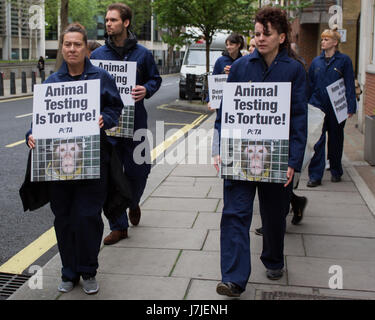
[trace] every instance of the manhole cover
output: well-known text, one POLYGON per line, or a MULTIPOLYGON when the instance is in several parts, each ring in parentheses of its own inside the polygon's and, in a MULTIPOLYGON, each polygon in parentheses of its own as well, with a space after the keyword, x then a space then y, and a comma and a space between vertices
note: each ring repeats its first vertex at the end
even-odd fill
POLYGON ((6 299, 19 289, 31 276, 25 275, 10 274, 4 273, 0 273, 0 300, 4 300, 6 299))
POLYGON ((288 292, 278 291, 270 292, 262 291, 260 296, 260 300, 351 300, 353 299, 339 297, 325 296, 315 294, 304 294, 288 292))

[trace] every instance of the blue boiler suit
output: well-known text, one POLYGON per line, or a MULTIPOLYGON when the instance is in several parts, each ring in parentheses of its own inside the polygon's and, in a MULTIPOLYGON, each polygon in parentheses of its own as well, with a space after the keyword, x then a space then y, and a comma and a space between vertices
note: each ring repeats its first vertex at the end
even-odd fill
POLYGON ((346 90, 346 97, 348 105, 348 113, 353 115, 356 111, 355 84, 352 62, 348 56, 337 51, 327 64, 325 58, 325 51, 313 60, 308 72, 310 89, 309 103, 319 108, 326 113, 322 131, 322 135, 314 147, 315 152, 308 169, 310 180, 315 181, 321 180, 323 176, 325 167, 325 157, 326 135, 328 131, 328 156, 332 176, 337 177, 341 177, 343 173, 342 165, 341 161, 343 152, 344 132, 345 121, 339 124, 335 115, 326 87, 341 78, 344 79, 346 90))
MULTIPOLYGON (((224 180, 224 204, 220 228, 221 232, 220 240, 221 246, 221 270, 223 282, 233 282, 245 290, 251 271, 249 231, 253 212, 253 203, 256 191, 258 190, 260 210, 263 230, 263 250, 260 258, 267 269, 281 269, 285 266, 283 253, 286 222, 285 212, 289 211, 290 198, 292 187, 292 183, 286 188, 280 183, 270 183, 228 180, 224 180)), ((289 57, 286 49, 282 49, 271 65, 267 67, 262 57, 256 49, 251 55, 245 56, 233 63, 227 82, 291 82, 292 86, 291 99, 289 145, 289 153, 288 166, 294 168, 297 172, 301 170, 307 137, 306 73, 302 64, 289 57)), ((221 126, 221 110, 219 110, 214 126, 220 130, 221 126)))
MULTIPOLYGON (((145 98, 149 98, 159 90, 162 80, 157 69, 152 53, 146 48, 138 44, 133 34, 128 31, 129 38, 125 40, 124 47, 119 48, 115 46, 108 35, 105 35, 106 41, 106 45, 100 47, 93 51, 90 58, 100 60, 132 61, 137 62, 136 85, 140 85, 145 87, 147 92, 145 98)), ((151 165, 150 150, 148 140, 135 141, 129 138, 108 137, 109 141, 114 144, 124 167, 125 173, 129 179, 132 187, 133 199, 130 209, 136 209, 146 186, 147 179, 151 169, 151 165), (147 146, 144 151, 147 161, 141 164, 136 163, 133 158, 133 153, 137 146, 142 143, 147 146)), ((144 99, 135 103, 134 133, 140 129, 147 130, 147 112, 144 105, 144 99)), ((115 222, 110 222, 110 230, 123 230, 129 228, 127 213, 126 212, 115 222)))
MULTIPOLYGON (((98 265, 98 258, 104 227, 101 215, 102 209, 107 196, 108 167, 110 159, 108 154, 103 149, 102 142, 106 137, 105 130, 117 125, 123 106, 121 98, 117 90, 115 82, 108 72, 92 65, 86 57, 84 71, 79 80, 69 75, 67 65, 64 61, 60 69, 49 77, 44 83, 51 83, 82 80, 100 79, 100 111, 104 121, 104 127, 100 130, 101 136, 100 165, 100 179, 87 180, 65 181, 48 182, 48 189, 50 201, 50 206, 55 217, 54 224, 60 256, 62 261, 62 280, 67 281, 77 282, 80 276, 86 278, 95 276, 98 265)), ((26 135, 26 141, 32 132, 31 128, 26 135)))

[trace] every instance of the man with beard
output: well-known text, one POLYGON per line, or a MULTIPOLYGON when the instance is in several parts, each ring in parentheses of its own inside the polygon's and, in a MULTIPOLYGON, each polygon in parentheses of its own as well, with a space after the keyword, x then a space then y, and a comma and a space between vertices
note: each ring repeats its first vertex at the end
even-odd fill
MULTIPOLYGON (((105 45, 92 52, 91 59, 108 60, 131 61, 137 62, 137 66, 136 85, 132 92, 132 96, 135 101, 134 131, 141 129, 147 129, 147 114, 144 104, 144 98, 150 98, 160 87, 162 80, 157 69, 152 53, 149 50, 137 43, 136 37, 131 31, 132 12, 130 7, 122 3, 115 3, 108 6, 105 20, 106 26, 105 45)), ((130 138, 109 137, 110 142, 115 144, 119 155, 124 167, 125 173, 129 178, 133 192, 133 202, 129 209, 129 220, 135 226, 139 224, 141 213, 139 202, 144 190, 151 168, 150 151, 149 144, 146 138, 141 141, 135 141, 130 138), (147 160, 140 164, 133 156, 134 151, 140 143, 146 145, 143 156, 147 160)), ((128 237, 128 222, 127 213, 125 212, 115 223, 110 223, 111 232, 104 240, 104 245, 110 245, 128 237)))

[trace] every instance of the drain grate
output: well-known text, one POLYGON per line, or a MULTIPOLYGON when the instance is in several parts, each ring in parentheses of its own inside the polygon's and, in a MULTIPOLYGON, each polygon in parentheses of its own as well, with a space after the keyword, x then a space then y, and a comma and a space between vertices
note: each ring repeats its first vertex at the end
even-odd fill
POLYGON ((14 274, 2 273, 0 271, 0 300, 4 300, 6 299, 19 289, 31 276, 14 274))
POLYGON ((288 292, 279 291, 271 292, 262 291, 260 298, 260 300, 353 300, 351 299, 339 297, 326 296, 313 294, 304 294, 288 292))

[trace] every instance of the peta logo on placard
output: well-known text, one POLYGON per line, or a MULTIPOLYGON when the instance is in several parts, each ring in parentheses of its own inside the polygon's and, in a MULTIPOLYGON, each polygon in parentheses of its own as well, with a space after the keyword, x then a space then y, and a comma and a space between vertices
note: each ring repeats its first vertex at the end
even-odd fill
POLYGON ((32 5, 31 7, 30 5, 29 12, 30 17, 29 20, 29 28, 32 30, 38 29, 42 29, 43 28, 44 20, 44 14, 43 7, 36 5, 32 5))

